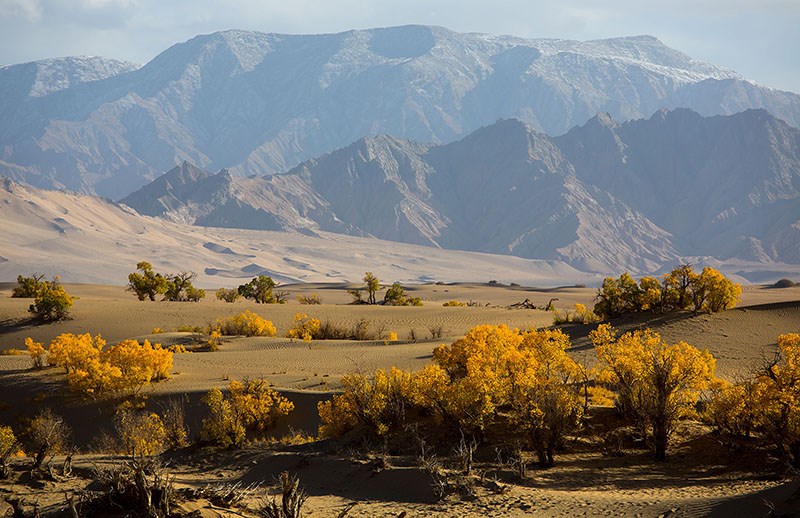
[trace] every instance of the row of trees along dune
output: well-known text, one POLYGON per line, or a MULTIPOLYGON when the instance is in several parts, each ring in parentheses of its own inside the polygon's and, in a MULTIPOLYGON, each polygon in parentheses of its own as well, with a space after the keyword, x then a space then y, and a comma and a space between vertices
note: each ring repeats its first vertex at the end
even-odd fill
POLYGON ((368 374, 351 374, 342 379, 343 393, 319 404, 321 438, 354 437, 382 439, 406 435, 408 429, 425 430, 432 436, 456 438, 466 436, 478 441, 506 444, 520 440, 535 452, 540 466, 549 467, 568 436, 579 434, 587 417, 599 407, 611 403, 649 445, 655 460, 664 461, 677 423, 685 418, 701 418, 716 427, 716 433, 738 439, 756 437, 774 446, 782 457, 800 467, 800 401, 800 334, 780 335, 778 356, 752 380, 731 385, 715 376, 715 360, 711 354, 684 342, 670 344, 649 328, 620 335, 608 324, 601 324, 590 336, 598 356, 599 367, 589 370, 567 356, 569 338, 558 330, 520 331, 502 326, 478 326, 453 344, 440 346, 434 352, 434 363, 415 373, 394 368, 368 374))
POLYGON ((690 264, 684 264, 663 275, 661 280, 650 276, 642 277, 638 283, 626 272, 617 279, 610 277, 605 278, 597 294, 597 301, 593 309, 594 313, 602 319, 617 317, 626 314, 647 311, 658 311, 662 312, 691 310, 695 313, 703 311, 713 313, 734 307, 739 301, 742 289, 740 285, 732 282, 714 268, 706 267, 699 274, 695 272, 690 264))
MULTIPOLYGON (((702 418, 715 427, 716 433, 732 444, 743 441, 769 445, 792 465, 800 468, 800 334, 780 335, 775 359, 758 369, 752 378, 733 384, 717 379, 713 355, 683 342, 669 344, 649 328, 619 335, 609 324, 601 324, 590 334, 600 365, 590 370, 574 361, 567 353, 571 341, 562 331, 549 329, 522 331, 501 325, 479 325, 451 345, 441 345, 433 351, 434 362, 416 373, 393 368, 369 374, 351 374, 342 378, 343 392, 319 404, 319 439, 343 438, 361 444, 375 440, 381 444, 395 438, 407 443, 409 431, 435 438, 439 444, 451 444, 459 439, 470 444, 520 444, 534 452, 541 467, 550 467, 569 437, 580 434, 587 420, 609 396, 618 412, 647 440, 657 461, 665 461, 675 425, 684 418, 702 418)), ((168 378, 172 355, 159 347, 128 340, 107 348, 101 338, 85 335, 59 335, 46 351, 42 344, 26 340, 33 364, 62 366, 72 387, 83 397, 131 396, 152 380, 168 378)), ((215 387, 203 398, 209 410, 200 434, 200 441, 222 447, 242 447, 249 438, 263 435, 294 408, 294 403, 261 380, 231 381, 226 391, 215 387)), ((129 456, 149 456, 186 442, 186 432, 178 411, 161 415, 122 405, 115 420, 121 447, 129 456)), ((6 467, 10 452, 19 448, 13 429, 0 428, 0 474, 6 467)), ((53 441, 47 440, 31 453, 38 467, 53 441)), ((39 419, 55 425, 64 422, 51 414, 39 419)), ((297 328, 300 334, 304 317, 300 316, 297 328)))
MULTIPOLYGON (((376 293, 382 289, 379 279, 371 272, 366 272, 362 280, 366 285, 362 288, 352 288, 347 290, 349 294, 353 297, 353 304, 378 304, 376 293)), ((423 306, 421 298, 408 296, 403 287, 399 282, 394 282, 387 290, 383 300, 380 303, 384 305, 403 306, 423 306)))
POLYGON ((137 264, 137 271, 128 275, 128 290, 134 292, 138 299, 142 301, 146 300, 155 301, 157 295, 163 295, 163 301, 189 301, 196 302, 205 297, 205 291, 194 287, 192 283, 196 276, 195 272, 183 272, 163 275, 154 271, 150 262, 142 261, 137 264))

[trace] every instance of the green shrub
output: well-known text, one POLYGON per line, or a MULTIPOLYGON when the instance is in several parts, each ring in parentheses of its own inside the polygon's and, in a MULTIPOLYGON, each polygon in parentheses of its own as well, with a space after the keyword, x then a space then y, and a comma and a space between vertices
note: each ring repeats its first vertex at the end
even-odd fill
POLYGON ((220 288, 216 291, 216 299, 223 301, 227 303, 233 303, 241 296, 238 291, 239 290, 234 289, 220 288))
POLYGON ((34 273, 31 277, 23 277, 22 275, 18 276, 17 281, 19 286, 13 289, 12 294, 12 298, 35 298, 47 283, 47 281, 43 281, 44 275, 34 273))
POLYGON ((408 297, 405 293, 404 288, 396 281, 386 292, 383 303, 386 305, 403 306, 422 306, 422 300, 418 297, 408 297))
POLYGON ((128 277, 129 280, 128 291, 133 291, 141 302, 145 300, 155 301, 155 295, 164 294, 167 288, 167 279, 159 273, 154 272, 150 263, 145 261, 142 261, 137 264, 137 272, 130 273, 128 277))
POLYGON ((73 299, 62 286, 58 285, 57 278, 50 282, 45 282, 36 296, 34 303, 29 308, 29 312, 40 319, 47 321, 61 320, 67 317, 69 311, 73 304, 73 299))

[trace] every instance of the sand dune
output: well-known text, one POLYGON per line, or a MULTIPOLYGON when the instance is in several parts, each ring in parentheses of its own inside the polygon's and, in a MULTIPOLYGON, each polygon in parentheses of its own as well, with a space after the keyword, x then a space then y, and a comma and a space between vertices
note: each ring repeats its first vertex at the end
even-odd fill
POLYGON ((30 188, 7 180, 0 186, 0 212, 4 229, 0 236, 0 280, 13 281, 19 274, 42 273, 61 276, 64 281, 112 284, 124 284, 138 261, 147 260, 159 271, 174 272, 187 270, 197 272, 199 287, 235 286, 259 274, 271 275, 278 282, 338 282, 360 280, 365 271, 372 271, 382 279, 412 283, 435 281, 500 281, 542 286, 599 282, 599 276, 583 273, 559 261, 526 260, 514 257, 447 250, 320 232, 317 237, 297 233, 224 229, 182 225, 139 215, 132 210, 95 197, 30 188))
MULTIPOLYGON (((416 370, 429 363, 434 346, 452 341, 478 323, 503 323, 522 328, 550 325, 553 314, 544 311, 507 309, 508 305, 526 298, 541 306, 556 297, 555 306, 564 310, 579 302, 590 305, 595 291, 587 288, 538 289, 481 284, 423 285, 408 288, 425 302, 424 307, 372 307, 345 305, 350 299, 343 284, 299 284, 286 287, 291 294, 288 305, 260 305, 242 301, 232 304, 209 300, 198 303, 139 302, 121 286, 65 285, 77 297, 71 320, 40 326, 27 320, 27 300, 10 298, 9 283, 0 286, 0 349, 21 348, 25 335, 47 342, 61 332, 99 332, 111 342, 125 338, 146 338, 168 344, 194 339, 191 333, 174 332, 181 325, 198 325, 248 309, 274 321, 282 336, 297 311, 348 325, 365 318, 375 327, 398 332, 398 343, 338 341, 293 342, 285 338, 230 338, 218 352, 176 354, 173 379, 153 385, 148 404, 155 409, 166 398, 185 397, 190 427, 196 432, 206 409, 200 399, 211 386, 225 387, 229 379, 264 376, 296 404, 296 410, 277 426, 277 437, 300 429, 313 434, 318 424, 316 403, 329 397, 345 373, 395 366, 416 370), (299 305, 294 296, 318 292, 324 303, 319 306, 299 305), (443 300, 479 301, 480 307, 442 307, 443 300), (442 326, 442 339, 431 339, 429 328, 442 326), (407 338, 412 329, 419 335, 415 342, 407 338), (152 335, 153 327, 161 327, 165 333, 152 335)), ((409 457, 390 457, 391 468, 374 471, 374 459, 365 454, 324 453, 312 446, 271 449, 256 447, 235 452, 177 452, 171 460, 179 487, 196 487, 220 481, 265 482, 287 468, 298 475, 311 496, 308 505, 309 516, 334 516, 348 503, 359 502, 349 516, 396 515, 404 510, 411 516, 656 516, 667 512, 682 516, 731 516, 732 508, 754 516, 767 514, 761 498, 768 498, 784 510, 794 508, 789 498, 794 486, 759 478, 763 458, 726 460, 730 454, 699 425, 691 423, 681 431, 668 463, 654 467, 646 452, 633 450, 623 457, 607 457, 577 440, 559 454, 556 468, 532 472, 526 483, 515 482, 511 471, 490 467, 494 452, 479 452, 477 463, 487 463, 488 476, 513 485, 510 492, 498 495, 480 489, 476 499, 437 502, 428 477, 409 457)), ((709 350, 717 357, 719 373, 730 380, 744 374, 774 352, 777 334, 800 331, 800 288, 776 290, 747 286, 742 307, 713 315, 628 318, 614 322, 623 330, 653 324, 668 341, 683 340, 709 350)), ((0 423, 15 423, 43 404, 56 406, 74 428, 75 442, 85 448, 102 428, 108 429, 114 406, 83 403, 64 390, 64 381, 54 370, 30 371, 28 357, 4 355, 0 357, 0 389, 4 395, 0 423)), ((585 339, 589 326, 568 326, 563 329, 573 336, 574 354, 591 360, 594 354, 585 339)), ((47 487, 29 493, 54 510, 63 500, 63 487, 47 487)), ((234 516, 201 500, 186 505, 206 516, 234 516)), ((110 459, 82 454, 78 459, 79 473, 90 474, 92 466, 110 459)))

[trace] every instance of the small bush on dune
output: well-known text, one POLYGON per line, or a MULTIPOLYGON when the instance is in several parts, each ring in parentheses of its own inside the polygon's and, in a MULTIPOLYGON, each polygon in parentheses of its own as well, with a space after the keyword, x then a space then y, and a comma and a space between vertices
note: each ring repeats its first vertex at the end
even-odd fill
POLYGON ((318 294, 314 293, 310 295, 298 295, 297 299, 301 304, 308 305, 318 305, 322 303, 322 301, 318 294))
POLYGON ((216 330, 225 336, 260 336, 271 337, 276 336, 277 330, 271 321, 265 319, 248 310, 237 315, 222 320, 218 320, 209 329, 210 333, 216 330))
POLYGON ((26 348, 31 360, 33 369, 39 369, 44 368, 47 364, 47 352, 44 348, 42 343, 35 342, 29 337, 25 339, 26 348))
POLYGON ((393 368, 388 371, 378 370, 370 377, 360 374, 351 374, 342 378, 343 394, 334 396, 332 400, 320 402, 318 406, 321 422, 319 433, 321 438, 336 437, 358 426, 362 426, 373 436, 380 437, 397 430, 404 424, 405 408, 410 395, 411 381, 410 373, 393 368))
POLYGON ((71 431, 64 421, 62 417, 56 415, 49 409, 44 409, 30 423, 26 436, 26 450, 32 454, 34 459, 33 471, 46 468, 52 458, 59 453, 66 450, 71 436, 71 431))
POLYGON ((211 414, 202 422, 201 439, 221 447, 241 447, 246 439, 248 432, 264 432, 273 426, 278 418, 291 412, 294 408, 294 404, 274 390, 270 389, 267 380, 230 381, 227 397, 219 388, 211 389, 204 398, 211 414))
POLYGON ((571 314, 568 310, 561 311, 556 309, 553 310, 554 316, 554 325, 560 325, 570 323, 590 324, 598 322, 598 317, 584 305, 580 303, 576 303, 574 306, 574 310, 571 314))
POLYGON ((306 313, 296 313, 294 317, 294 324, 288 331, 286 337, 293 339, 301 339, 307 342, 309 342, 319 333, 321 325, 320 321, 315 318, 310 318, 306 313))
POLYGON ((29 312, 36 317, 46 321, 62 320, 68 316, 69 311, 73 304, 73 297, 69 295, 63 287, 57 284, 57 278, 52 282, 46 282, 38 292, 33 303, 29 308, 29 312))
POLYGON ((12 290, 12 298, 35 298, 49 281, 43 281, 44 275, 34 273, 31 277, 24 277, 21 275, 17 277, 17 283, 20 285, 12 290))
POLYGON ((387 305, 402 306, 422 306, 422 300, 418 297, 408 297, 405 293, 404 289, 399 283, 395 282, 387 291, 384 298, 383 304, 387 305))
POLYGON ((456 300, 451 300, 444 303, 443 304, 444 307, 463 307, 467 306, 467 303, 456 300))
POLYGON ((186 425, 186 411, 183 399, 178 399, 172 398, 161 404, 161 416, 165 431, 165 443, 168 448, 177 448, 186 446, 188 443, 189 431, 186 425))
MULTIPOLYGON (((159 344, 151 344, 146 339, 141 345, 135 340, 126 340, 107 348, 106 343, 99 335, 93 338, 90 334, 76 335, 67 333, 60 335, 50 343, 47 353, 48 364, 64 368, 70 389, 86 397, 98 398, 109 394, 122 396, 136 393, 143 387, 151 382, 169 378, 173 363, 173 353, 165 349, 159 344)), ((36 350, 36 343, 30 341, 36 350)))
POLYGON ((329 320, 327 320, 321 323, 317 332, 313 335, 313 339, 320 340, 351 340, 358 341, 381 340, 385 338, 384 325, 371 325, 370 320, 362 319, 349 326, 335 323, 329 320))
POLYGON ((234 303, 241 296, 238 290, 234 289, 220 288, 216 292, 216 299, 228 303, 234 303))
POLYGON ((164 451, 167 437, 167 431, 161 418, 157 413, 122 409, 115 417, 115 429, 117 433, 121 450, 124 454, 133 457, 139 457, 156 455, 164 451))
MULTIPOLYGON (((303 514, 302 508, 308 496, 303 490, 299 488, 299 478, 291 476, 285 471, 281 473, 280 481, 281 487, 281 500, 279 503, 275 497, 265 502, 258 515, 267 518, 300 518, 303 514)), ((338 515, 344 517, 346 512, 342 512, 338 515)))

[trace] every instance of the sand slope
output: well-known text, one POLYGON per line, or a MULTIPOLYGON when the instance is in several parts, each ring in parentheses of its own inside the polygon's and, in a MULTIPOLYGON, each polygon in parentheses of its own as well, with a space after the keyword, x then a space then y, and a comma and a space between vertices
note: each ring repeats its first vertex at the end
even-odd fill
MULTIPOLYGON (((478 466, 485 466, 487 480, 496 477, 511 490, 500 495, 479 487, 474 498, 437 502, 428 476, 410 457, 390 456, 388 469, 375 470, 375 456, 312 445, 267 450, 257 445, 237 452, 201 451, 177 452, 170 461, 178 486, 196 488, 220 482, 263 483, 266 487, 284 469, 297 474, 311 497, 307 505, 310 517, 335 515, 351 502, 359 502, 349 516, 395 516, 404 510, 410 516, 654 516, 670 513, 676 516, 766 516, 762 498, 775 502, 780 510, 799 510, 791 496, 797 485, 763 478, 764 457, 733 456, 699 424, 691 423, 681 428, 667 464, 653 465, 645 451, 631 449, 622 457, 606 457, 588 443, 597 432, 591 425, 582 438, 569 443, 552 470, 532 470, 527 481, 516 481, 511 470, 490 463, 496 454, 490 450, 478 453, 478 466)), ((506 323, 516 327, 545 326, 552 322, 552 314, 536 310, 510 310, 504 306, 528 298, 540 306, 557 297, 556 306, 565 310, 577 302, 590 304, 595 290, 575 288, 544 290, 483 285, 430 285, 413 287, 414 294, 423 298, 426 306, 401 308, 350 306, 342 285, 293 285, 289 304, 265 307, 247 302, 229 304, 208 300, 198 303, 139 302, 121 287, 90 285, 66 285, 77 296, 73 320, 42 326, 25 321, 27 301, 9 298, 9 283, 0 287, 0 349, 19 348, 27 335, 46 342, 61 332, 99 332, 111 341, 132 337, 154 339, 166 344, 193 339, 192 334, 173 332, 178 325, 201 325, 212 319, 250 309, 274 321, 282 336, 296 311, 348 324, 367 318, 374 326, 397 331, 399 343, 338 341, 294 342, 284 338, 230 338, 218 352, 176 354, 172 380, 155 384, 147 394, 152 409, 168 398, 184 397, 192 431, 196 434, 205 411, 200 397, 212 386, 224 387, 230 379, 264 376, 297 405, 295 411, 279 423, 277 437, 299 430, 314 433, 318 424, 316 404, 330 397, 344 374, 394 366, 415 370, 430 362, 432 349, 440 343, 449 343, 478 323, 506 323), (301 306, 293 296, 317 292, 325 301, 322 306, 301 306), (444 308, 440 303, 450 299, 479 301, 482 307, 444 308), (442 339, 431 339, 429 327, 443 326, 442 339), (407 339, 412 328, 420 333, 416 342, 407 339), (157 325, 167 332, 150 334, 157 325)), ((623 330, 652 324, 670 341, 682 340, 710 350, 717 357, 719 374, 731 379, 747 374, 761 359, 774 353, 777 334, 800 331, 800 288, 775 290, 747 287, 743 295, 744 307, 714 315, 629 318, 614 322, 623 330)), ((100 429, 109 429, 114 405, 81 402, 64 389, 64 381, 56 369, 31 372, 27 356, 0 356, 0 424, 15 424, 44 405, 55 407, 73 427, 75 442, 86 449, 100 429)), ((11 486, 53 510, 63 503, 63 485, 34 488, 23 484, 11 486)), ((584 339, 590 326, 568 326, 563 329, 573 335, 574 355, 591 359, 595 355, 584 339)), ((87 486, 92 466, 108 458, 80 455, 78 461, 80 477, 69 482, 75 489, 87 486)), ((216 510, 203 500, 186 505, 206 516, 254 516, 249 512, 216 510)), ((18 474, 24 473, 26 464, 19 460, 18 474)))
POLYGON ((271 275, 278 282, 336 282, 360 280, 367 270, 386 280, 417 283, 437 280, 486 282, 493 279, 530 285, 549 285, 598 282, 599 278, 578 271, 562 262, 527 260, 514 257, 447 250, 321 232, 313 236, 296 233, 211 228, 182 225, 139 215, 130 209, 120 207, 100 198, 31 188, 3 179, 0 183, 0 218, 3 222, 3 231, 0 235, 0 280, 13 281, 19 274, 42 273, 61 276, 64 281, 112 284, 124 284, 138 261, 150 261, 156 270, 171 273, 187 270, 197 272, 200 287, 235 286, 259 274, 271 275))

